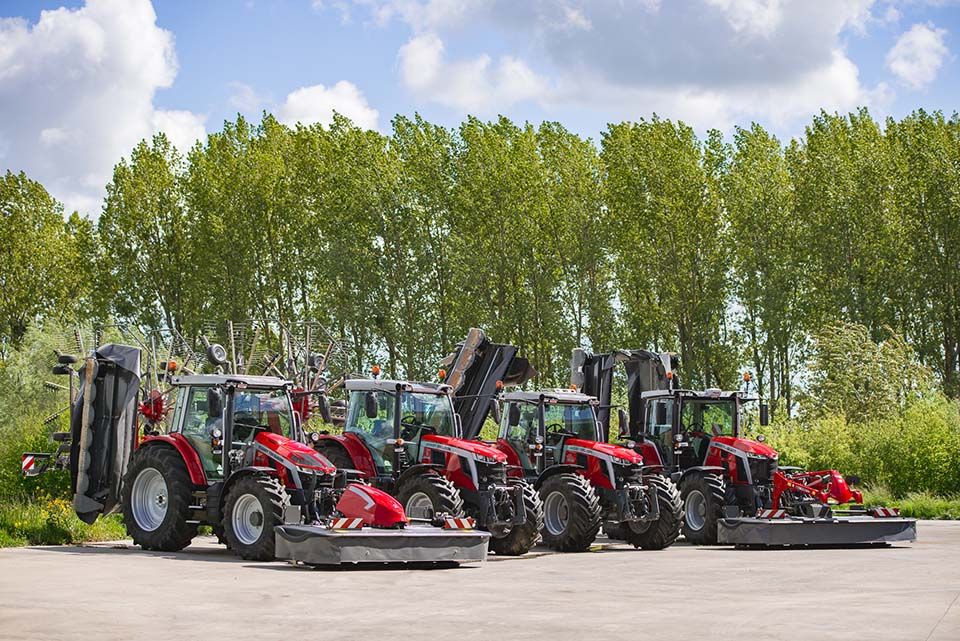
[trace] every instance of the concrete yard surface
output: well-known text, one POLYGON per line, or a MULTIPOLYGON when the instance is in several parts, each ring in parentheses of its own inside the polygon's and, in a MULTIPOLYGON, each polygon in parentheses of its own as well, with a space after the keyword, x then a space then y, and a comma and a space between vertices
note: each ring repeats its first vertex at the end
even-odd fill
POLYGON ((583 640, 629 639, 634 641, 731 639, 945 641, 960 640, 960 522, 921 522, 917 542, 887 548, 754 550, 698 548, 681 543, 661 552, 636 551, 622 544, 605 544, 586 554, 556 554, 541 550, 524 558, 492 558, 485 565, 435 570, 385 569, 314 570, 281 563, 256 563, 239 560, 209 537, 201 537, 181 553, 146 553, 128 543, 0 550, 0 638, 27 641, 170 639, 234 640, 301 639, 308 641, 384 639, 583 640))

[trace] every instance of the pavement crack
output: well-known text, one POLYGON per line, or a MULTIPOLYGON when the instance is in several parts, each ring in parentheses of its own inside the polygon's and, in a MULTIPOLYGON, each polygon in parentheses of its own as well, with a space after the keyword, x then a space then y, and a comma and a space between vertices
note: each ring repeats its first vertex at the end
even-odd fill
POLYGON ((925 641, 929 641, 932 637, 949 612, 957 602, 960 597, 960 592, 958 592, 954 599, 941 616, 936 623, 933 628, 927 636, 925 641))

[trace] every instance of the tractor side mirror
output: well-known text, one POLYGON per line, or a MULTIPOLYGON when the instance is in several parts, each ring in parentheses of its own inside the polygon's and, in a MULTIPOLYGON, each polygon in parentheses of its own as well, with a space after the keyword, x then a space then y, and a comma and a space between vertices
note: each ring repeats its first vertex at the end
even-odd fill
POLYGON ((656 403, 656 425, 663 425, 668 422, 667 411, 667 407, 666 403, 656 403))
POLYGON ((627 414, 621 407, 618 411, 619 438, 623 439, 630 437, 629 431, 629 427, 627 414))
POLYGON ((515 403, 511 403, 509 406, 508 423, 510 427, 514 427, 520 425, 520 414, 521 414, 519 405, 515 403))
POLYGON ((373 392, 367 392, 364 397, 364 405, 366 417, 370 419, 376 419, 379 413, 379 409, 376 394, 373 392))
POLYGON ((328 397, 324 394, 320 394, 318 401, 318 410, 324 423, 331 423, 330 404, 328 397))
POLYGON ((769 425, 769 406, 765 403, 761 403, 759 407, 759 420, 761 426, 765 426, 769 425))
POLYGON ((220 390, 216 388, 212 388, 208 390, 207 397, 207 415, 213 417, 218 417, 223 415, 223 405, 222 394, 220 390))
POLYGON ((498 425, 501 423, 502 418, 502 414, 499 402, 495 399, 491 399, 491 413, 494 420, 498 425))

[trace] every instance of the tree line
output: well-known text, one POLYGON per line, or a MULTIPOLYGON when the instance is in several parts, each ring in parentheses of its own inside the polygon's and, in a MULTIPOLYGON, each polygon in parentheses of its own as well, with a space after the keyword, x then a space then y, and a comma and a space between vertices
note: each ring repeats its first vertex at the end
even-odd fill
POLYGON ((812 337, 831 321, 861 323, 874 341, 901 334, 950 395, 959 395, 960 303, 960 119, 922 111, 881 123, 862 110, 846 115, 819 113, 799 137, 784 144, 759 125, 700 136, 685 123, 657 118, 609 125, 596 142, 552 122, 535 125, 470 118, 454 129, 398 115, 387 134, 358 128, 340 115, 328 126, 285 126, 266 113, 258 124, 239 117, 182 155, 163 134, 142 142, 116 164, 98 220, 69 216, 41 185, 9 170, 0 183, 0 283, 0 334, 4 351, 17 344, 30 324, 49 318, 72 321, 120 319, 149 328, 174 327, 186 337, 229 319, 318 320, 342 337, 354 372, 378 361, 390 375, 432 379, 439 359, 474 325, 498 341, 517 343, 540 371, 544 384, 564 384, 571 348, 645 347, 679 352, 685 382, 695 386, 736 387, 744 367, 777 409, 800 401, 804 367, 811 357, 812 337))

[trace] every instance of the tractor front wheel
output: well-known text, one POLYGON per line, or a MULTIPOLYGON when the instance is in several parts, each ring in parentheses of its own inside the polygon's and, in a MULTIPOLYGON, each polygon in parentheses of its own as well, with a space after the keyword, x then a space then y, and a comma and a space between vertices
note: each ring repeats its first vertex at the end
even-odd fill
POLYGON ((286 493, 278 479, 267 475, 253 474, 239 478, 230 488, 226 498, 223 520, 223 527, 228 547, 243 559, 258 561, 270 561, 275 559, 275 526, 283 524, 283 511, 287 498, 286 493))
POLYGON ((536 490, 528 482, 522 481, 517 485, 521 488, 525 515, 525 523, 512 526, 504 536, 492 536, 489 542, 489 550, 500 556, 517 556, 525 554, 537 544, 541 537, 540 532, 543 526, 544 518, 544 511, 542 502, 536 490))
POLYGON ((680 490, 684 513, 683 534, 687 541, 696 545, 715 545, 717 541, 717 529, 724 505, 725 487, 723 478, 715 474, 705 473, 691 473, 680 482, 680 490))
POLYGON ((573 473, 560 473, 548 478, 540 488, 540 494, 544 504, 544 516, 543 539, 547 546, 558 551, 567 552, 577 552, 586 551, 595 540, 601 525, 601 508, 598 496, 592 486, 583 476, 573 473))
POLYGON ((651 476, 644 479, 645 484, 654 489, 658 506, 659 517, 656 521, 644 523, 622 523, 621 532, 625 541, 637 548, 648 550, 657 550, 664 549, 673 544, 680 535, 683 518, 682 502, 679 491, 670 479, 659 476, 651 476))
POLYGON ((403 482, 398 492, 397 499, 404 507, 405 514, 410 518, 425 519, 432 519, 435 515, 444 513, 452 517, 459 517, 464 515, 464 504, 459 491, 449 480, 442 476, 432 473, 427 473, 415 476, 403 482))
POLYGON ((177 551, 188 546, 197 533, 197 524, 189 524, 192 495, 192 486, 186 466, 180 454, 171 448, 160 446, 146 446, 135 451, 124 478, 122 494, 123 518, 127 532, 134 542, 146 550, 177 551))

